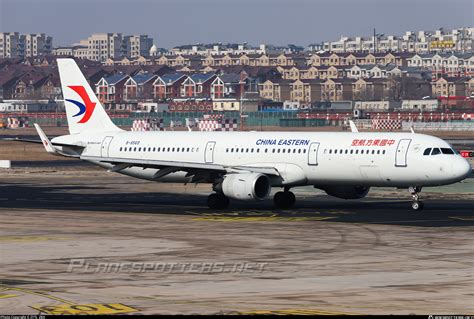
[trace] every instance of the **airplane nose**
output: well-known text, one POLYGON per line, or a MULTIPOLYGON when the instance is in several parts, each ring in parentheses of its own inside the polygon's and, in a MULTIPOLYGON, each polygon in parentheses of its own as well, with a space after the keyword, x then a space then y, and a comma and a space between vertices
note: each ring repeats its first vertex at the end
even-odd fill
POLYGON ((465 179, 467 177, 471 174, 472 170, 470 163, 465 159, 463 158, 459 158, 457 162, 456 160, 453 166, 453 175, 461 180, 465 179))

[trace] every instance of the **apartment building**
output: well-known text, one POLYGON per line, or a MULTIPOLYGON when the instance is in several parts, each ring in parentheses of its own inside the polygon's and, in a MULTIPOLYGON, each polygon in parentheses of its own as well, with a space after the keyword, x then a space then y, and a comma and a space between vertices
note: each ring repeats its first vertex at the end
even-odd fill
POLYGON ((130 59, 138 59, 142 57, 149 57, 151 49, 153 46, 153 39, 148 37, 147 35, 123 35, 120 33, 96 33, 74 45, 69 47, 60 47, 56 48, 51 51, 54 55, 63 56, 69 56, 103 62, 104 63, 110 61, 121 61, 124 57, 130 59))
POLYGON ((44 34, 21 34, 17 32, 0 32, 0 58, 21 58, 38 56, 51 54, 52 50, 52 37, 44 34))
POLYGON ((44 34, 24 34, 25 54, 26 57, 31 57, 51 54, 52 50, 52 37, 44 34))
POLYGON ((125 53, 124 56, 134 59, 140 57, 147 57, 150 55, 150 51, 153 45, 153 39, 148 37, 148 35, 130 35, 123 38, 124 42, 125 53))
POLYGON ((406 52, 423 53, 448 51, 471 52, 474 50, 474 28, 469 27, 448 30, 440 29, 433 31, 408 31, 404 34, 399 36, 393 35, 372 35, 368 37, 341 37, 339 40, 323 42, 322 47, 323 50, 337 53, 350 52, 406 52))

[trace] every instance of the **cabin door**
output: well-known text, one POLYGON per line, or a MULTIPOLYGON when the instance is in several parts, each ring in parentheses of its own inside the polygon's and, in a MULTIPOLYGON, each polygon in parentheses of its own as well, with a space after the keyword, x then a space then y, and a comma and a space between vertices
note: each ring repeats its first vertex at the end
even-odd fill
POLYGON ((102 143, 101 148, 101 157, 109 157, 109 150, 110 144, 113 138, 114 137, 108 136, 106 137, 105 137, 102 143))
POLYGON ((411 142, 411 139, 401 139, 398 144, 395 157, 395 166, 398 167, 406 167, 407 165, 407 157, 409 146, 411 142))

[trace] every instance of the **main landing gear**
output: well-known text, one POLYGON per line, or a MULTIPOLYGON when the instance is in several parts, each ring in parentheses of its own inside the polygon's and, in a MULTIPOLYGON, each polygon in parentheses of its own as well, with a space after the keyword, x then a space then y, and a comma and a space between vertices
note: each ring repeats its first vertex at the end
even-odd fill
POLYGON ((410 186, 408 189, 413 199, 412 205, 412 209, 416 211, 422 210, 424 206, 423 202, 419 200, 419 195, 417 194, 421 192, 421 187, 417 186, 410 186))
POLYGON ((296 199, 294 193, 290 192, 288 188, 285 188, 283 192, 282 191, 275 193, 274 198, 274 203, 277 208, 283 209, 287 209, 293 207, 295 203, 296 199))
POLYGON ((209 208, 214 209, 224 209, 228 207, 230 201, 228 197, 221 193, 213 193, 208 196, 207 203, 209 208))

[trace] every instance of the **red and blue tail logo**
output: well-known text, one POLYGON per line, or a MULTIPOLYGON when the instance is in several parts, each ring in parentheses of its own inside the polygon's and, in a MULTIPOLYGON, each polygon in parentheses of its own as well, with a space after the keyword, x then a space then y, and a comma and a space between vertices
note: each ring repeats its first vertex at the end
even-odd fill
POLYGON ((84 103, 82 103, 78 101, 70 99, 65 100, 74 104, 79 108, 79 112, 76 114, 72 116, 75 117, 82 115, 84 116, 76 123, 84 123, 88 122, 88 121, 92 115, 95 108, 96 103, 91 101, 85 90, 84 86, 69 86, 67 87, 75 91, 81 98, 84 103))

